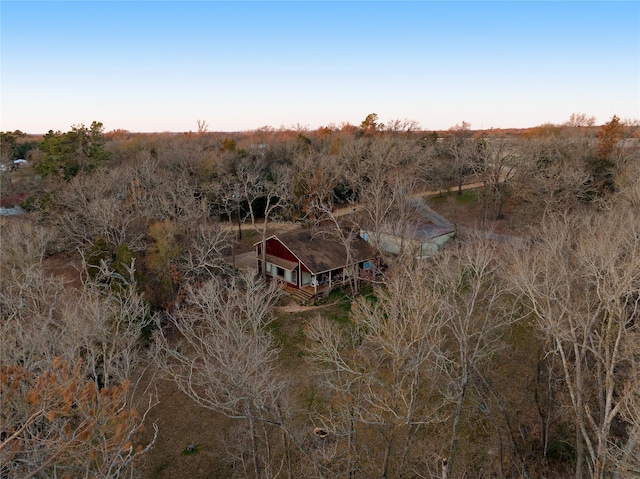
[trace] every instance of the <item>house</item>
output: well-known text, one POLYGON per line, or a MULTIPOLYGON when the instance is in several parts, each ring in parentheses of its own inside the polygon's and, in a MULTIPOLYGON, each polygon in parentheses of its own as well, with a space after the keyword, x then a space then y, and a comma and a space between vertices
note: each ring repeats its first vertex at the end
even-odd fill
MULTIPOLYGON (((265 272, 267 277, 281 282, 294 297, 305 302, 320 294, 326 294, 334 288, 346 283, 351 279, 358 281, 372 274, 375 256, 368 243, 358 236, 354 237, 350 249, 350 259, 345 247, 336 236, 327 231, 301 230, 287 233, 274 235, 265 239, 265 272)), ((262 272, 263 251, 262 253, 262 241, 255 244, 256 250, 258 271, 262 272)))
POLYGON ((455 229, 452 227, 438 226, 430 224, 416 223, 400 230, 387 226, 376 238, 371 231, 361 230, 360 235, 363 239, 372 244, 377 242, 380 249, 385 252, 397 255, 402 251, 412 251, 416 258, 427 258, 433 255, 447 242, 455 236, 455 229))

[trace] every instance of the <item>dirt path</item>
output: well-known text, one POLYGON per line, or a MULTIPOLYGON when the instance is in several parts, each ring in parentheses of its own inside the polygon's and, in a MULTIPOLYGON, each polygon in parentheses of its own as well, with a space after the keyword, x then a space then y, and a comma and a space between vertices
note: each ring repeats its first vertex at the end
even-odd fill
MULTIPOLYGON (((413 194, 411 199, 422 199, 430 197, 437 196, 453 191, 457 191, 457 187, 453 188, 449 188, 446 190, 439 190, 437 191, 433 190, 421 191, 413 194)), ((342 216, 354 213, 363 209, 362 204, 352 204, 347 206, 335 209, 334 212, 335 216, 342 216)), ((513 176, 514 171, 513 168, 506 166, 502 166, 498 182, 502 183, 513 176)), ((475 182, 462 185, 461 189, 466 190, 480 188, 485 186, 485 182, 475 182)))
POLYGON ((250 270, 252 269, 257 270, 256 252, 254 250, 242 253, 235 255, 235 262, 232 256, 232 258, 228 260, 238 269, 243 270, 250 270))
MULTIPOLYGON (((334 209, 334 215, 340 217, 364 210, 362 204, 350 204, 350 205, 334 209)), ((412 194, 412 199, 422 199, 447 193, 452 190, 435 191, 429 190, 431 191, 424 191, 412 194)), ((465 190, 477 188, 484 186, 484 183, 472 183, 474 184, 463 185, 462 190, 465 190)))
MULTIPOLYGON (((268 225, 268 232, 279 231, 277 232, 287 231, 293 229, 296 225, 289 222, 281 222, 277 221, 269 220, 268 225)), ((231 223, 227 221, 223 221, 220 223, 222 229, 227 230, 233 230, 237 232, 238 228, 237 222, 231 223)), ((243 222, 241 225, 241 232, 256 232, 254 226, 249 222, 243 222)), ((261 232, 262 230, 263 221, 259 221, 255 224, 261 232)))
POLYGON ((276 309, 283 312, 288 313, 304 312, 309 311, 317 310, 334 306, 339 304, 341 302, 336 302, 318 305, 302 305, 298 304, 295 300, 291 300, 289 304, 282 306, 277 306, 276 309))

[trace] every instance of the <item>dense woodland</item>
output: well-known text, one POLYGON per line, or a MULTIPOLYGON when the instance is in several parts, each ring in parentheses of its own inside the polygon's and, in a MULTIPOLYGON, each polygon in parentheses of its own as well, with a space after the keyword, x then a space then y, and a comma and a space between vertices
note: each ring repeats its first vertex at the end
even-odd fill
POLYGON ((348 124, 311 130, 301 127, 233 133, 211 133, 203 120, 192 133, 137 134, 119 130, 106 133, 99 122, 37 137, 18 132, 2 132, 1 191, 4 203, 19 201, 26 214, 1 218, 0 478, 227 477, 250 478, 638 478, 640 468, 640 124, 615 117, 599 127, 586 114, 574 114, 566 123, 521 130, 474 131, 465 121, 445 131, 425 132, 413 121, 382 122, 372 113, 358 127, 348 124), (265 283, 255 269, 236 268, 235 258, 281 227, 329 228, 347 248, 362 227, 372 232, 373 242, 387 224, 409 232, 427 207, 455 221, 457 237, 431 259, 417 260, 409 245, 395 257, 378 250, 379 270, 372 281, 336 292, 308 307, 297 307, 275 283, 265 283), (27 159, 29 167, 9 168, 18 157, 27 159))

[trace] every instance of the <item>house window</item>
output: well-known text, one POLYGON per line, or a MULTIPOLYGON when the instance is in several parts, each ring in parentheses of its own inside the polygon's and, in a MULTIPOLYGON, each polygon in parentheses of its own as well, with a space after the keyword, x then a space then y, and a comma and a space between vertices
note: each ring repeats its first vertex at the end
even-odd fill
POLYGON ((272 263, 267 262, 265 268, 266 272, 272 276, 280 279, 292 284, 297 285, 297 271, 293 270, 287 270, 272 263))
POLYGON ((296 283, 295 278, 295 272, 287 270, 285 272, 285 280, 289 283, 296 283))

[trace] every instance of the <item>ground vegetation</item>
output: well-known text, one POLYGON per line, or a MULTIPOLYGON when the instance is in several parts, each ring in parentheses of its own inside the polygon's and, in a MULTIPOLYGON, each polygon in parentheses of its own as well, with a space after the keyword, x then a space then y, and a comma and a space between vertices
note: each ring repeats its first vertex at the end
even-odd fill
POLYGON ((631 478, 640 476, 640 262, 640 141, 638 123, 614 117, 599 127, 587 114, 575 113, 563 124, 516 130, 477 131, 464 121, 445 131, 425 131, 411 120, 383 121, 373 112, 359 125, 330 125, 317 129, 264 127, 248 132, 209 132, 206 120, 198 120, 196 132, 148 134, 104 130, 99 121, 35 138, 20 132, 2 132, 2 164, 24 155, 28 166, 1 172, 3 206, 21 205, 26 214, 1 218, 0 476, 5 477, 92 477, 401 478, 528 477, 631 478), (374 275, 302 307, 262 278, 254 247, 276 232, 299 228, 328 232, 348 246, 365 229, 378 258, 374 275), (408 241, 397 256, 383 251, 381 236, 390 229, 405 235, 428 222, 453 228, 456 238, 431 258, 418 260, 408 241))

